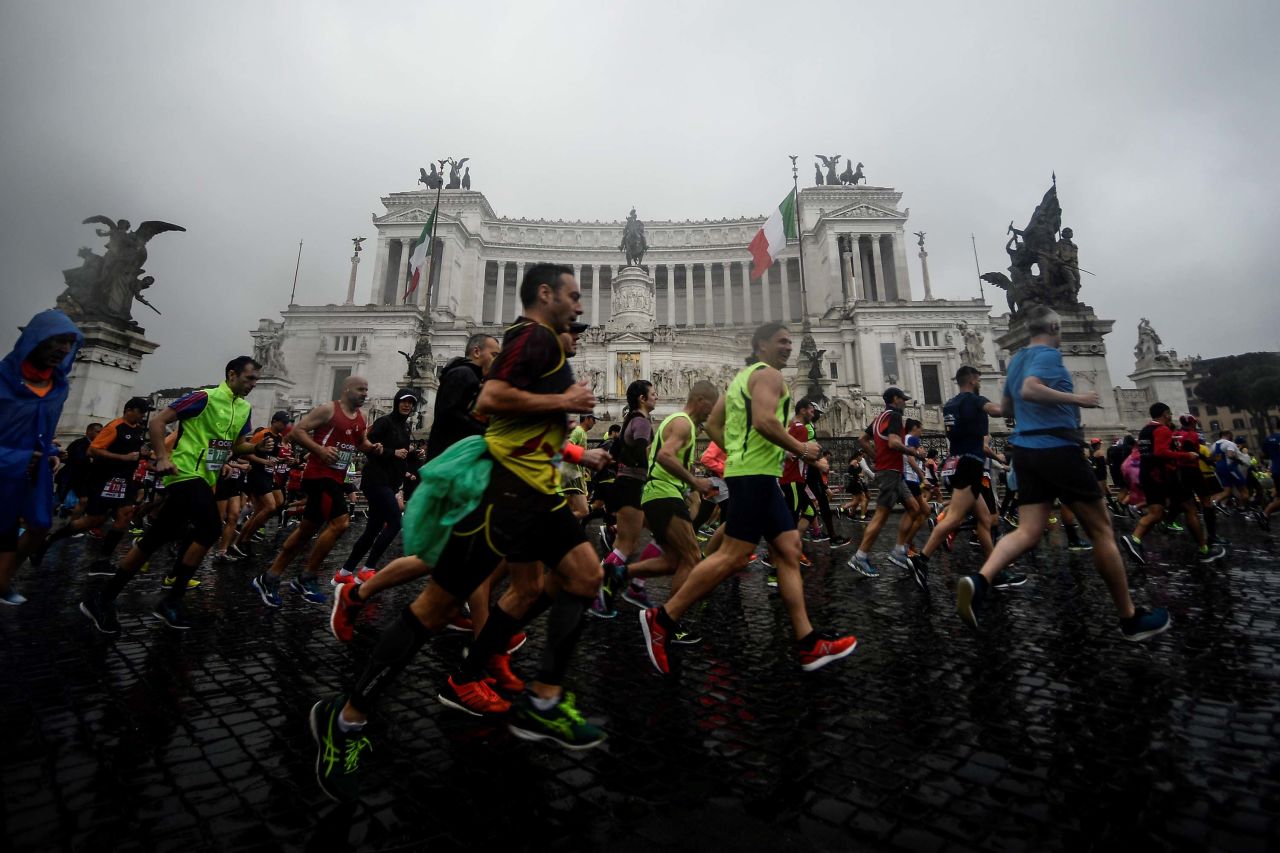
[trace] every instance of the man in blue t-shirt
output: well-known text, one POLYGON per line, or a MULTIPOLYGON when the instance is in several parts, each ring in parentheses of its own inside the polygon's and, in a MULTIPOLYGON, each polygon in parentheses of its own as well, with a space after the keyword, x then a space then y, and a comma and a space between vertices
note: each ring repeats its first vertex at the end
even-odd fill
POLYGON ((1017 425, 1010 439, 1020 498, 1020 527, 1000 540, 977 573, 961 578, 957 586, 957 611, 963 621, 977 629, 979 605, 999 571, 1041 541, 1054 501, 1059 499, 1073 511, 1094 546, 1094 564, 1106 583, 1119 613, 1122 636, 1136 642, 1165 631, 1171 623, 1166 609, 1135 608, 1129 594, 1125 572, 1099 485, 1082 451, 1083 442, 1077 409, 1100 406, 1097 392, 1076 393, 1060 352, 1062 329, 1058 313, 1043 305, 1032 305, 1021 317, 1030 335, 1029 345, 1016 353, 1008 368, 1001 411, 1014 416, 1017 425))

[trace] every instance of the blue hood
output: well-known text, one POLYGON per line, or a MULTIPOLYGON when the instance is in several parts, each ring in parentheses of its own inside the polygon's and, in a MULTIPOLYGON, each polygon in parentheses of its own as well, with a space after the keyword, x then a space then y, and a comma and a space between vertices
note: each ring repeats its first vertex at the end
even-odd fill
POLYGON ((39 466, 34 477, 28 477, 27 471, 33 452, 40 452, 48 459, 54 454, 53 437, 69 390, 68 374, 84 339, 80 331, 66 315, 56 310, 47 310, 36 315, 22 332, 14 348, 0 363, 0 530, 6 530, 20 516, 26 518, 32 527, 49 527, 52 502, 52 474, 49 465, 39 466), (53 387, 41 398, 25 385, 21 372, 22 362, 46 339, 65 334, 74 334, 77 342, 69 355, 52 373, 53 387))

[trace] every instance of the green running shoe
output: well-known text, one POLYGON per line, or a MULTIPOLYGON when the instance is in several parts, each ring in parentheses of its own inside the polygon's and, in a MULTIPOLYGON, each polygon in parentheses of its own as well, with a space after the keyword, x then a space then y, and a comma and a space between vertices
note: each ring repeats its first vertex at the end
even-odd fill
POLYGON ((328 700, 321 700, 314 705, 310 713, 310 727, 317 746, 316 771, 317 780, 323 793, 336 802, 352 802, 358 798, 360 761, 362 753, 371 747, 370 741, 358 730, 344 732, 338 724, 338 717, 346 702, 346 696, 340 695, 328 700))
POLYGON ((576 708, 574 694, 566 692, 556 706, 544 712, 533 705, 532 694, 525 692, 514 702, 509 727, 514 735, 524 740, 551 740, 567 748, 577 750, 589 749, 603 743, 606 737, 602 729, 586 721, 576 708))

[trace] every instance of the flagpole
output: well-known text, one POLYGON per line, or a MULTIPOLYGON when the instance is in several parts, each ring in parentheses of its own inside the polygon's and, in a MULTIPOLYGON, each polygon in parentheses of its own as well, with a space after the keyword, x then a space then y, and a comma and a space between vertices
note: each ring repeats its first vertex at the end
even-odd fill
POLYGON ((444 165, 449 160, 440 160, 441 177, 437 191, 434 214, 432 221, 432 226, 429 238, 427 254, 427 270, 428 274, 425 286, 425 307, 426 325, 429 329, 430 321, 431 281, 434 274, 434 242, 436 230, 438 223, 438 213, 443 183, 443 171, 444 165))
POLYGON ((803 236, 800 217, 800 198, 798 188, 798 172, 797 163, 798 155, 789 155, 792 162, 793 182, 793 191, 795 196, 794 215, 798 241, 799 256, 800 281, 802 300, 802 330, 805 335, 810 335, 810 323, 807 302, 807 293, 804 264, 803 249, 803 236))
POLYGON ((295 298, 298 275, 300 267, 300 259, 303 243, 300 239, 298 249, 297 258, 295 266, 295 273, 293 280, 289 305, 292 306, 295 298))
POLYGON ((971 231, 971 240, 975 262, 975 268, 977 273, 981 299, 985 304, 985 293, 983 288, 980 265, 976 248, 976 239, 971 231))

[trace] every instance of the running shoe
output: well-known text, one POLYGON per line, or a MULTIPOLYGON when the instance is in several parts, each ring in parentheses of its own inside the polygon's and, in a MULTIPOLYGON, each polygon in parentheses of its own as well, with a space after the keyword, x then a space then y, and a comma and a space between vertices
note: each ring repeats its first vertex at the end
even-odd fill
POLYGON ((114 576, 115 572, 115 568, 111 561, 105 558, 99 558, 90 564, 87 570, 87 576, 92 577, 114 576))
POLYGON ((913 578, 923 591, 928 592, 928 576, 929 558, 920 553, 909 558, 910 567, 913 578))
POLYGON ((550 740, 570 749, 579 750, 595 747, 604 741, 606 736, 602 729, 588 722, 575 707, 575 696, 567 691, 555 706, 546 710, 539 710, 533 703, 532 694, 524 693, 517 699, 509 727, 514 736, 527 740, 550 740))
POLYGON ((838 535, 833 535, 829 541, 829 548, 833 550, 839 548, 845 547, 852 544, 852 540, 848 538, 838 535))
POLYGON ((814 633, 812 642, 808 646, 799 648, 799 655, 801 666, 804 671, 815 671, 834 661, 847 656, 853 652, 857 646, 857 639, 852 635, 841 637, 830 631, 818 631, 814 633))
POLYGON ((359 792, 359 767, 361 755, 366 749, 371 750, 371 743, 359 728, 344 732, 337 721, 347 697, 339 695, 329 700, 321 700, 312 707, 310 714, 310 727, 317 746, 316 773, 318 783, 323 793, 335 802, 351 802, 357 799, 359 792))
POLYGON ((1199 554, 1198 559, 1200 563, 1205 564, 1212 563, 1226 556, 1226 551, 1224 547, 1216 546, 1210 546, 1208 550, 1199 554))
POLYGON ((654 605, 647 594, 645 587, 639 585, 634 581, 628 585, 626 590, 622 595, 623 600, 640 608, 645 611, 654 605))
POLYGON ((618 615, 616 610, 608 606, 606 602, 605 591, 602 587, 591 604, 587 612, 589 616, 600 619, 610 619, 614 618, 618 615))
POLYGON ((263 603, 270 607, 277 608, 282 607, 282 599, 279 594, 278 581, 273 582, 268 577, 266 572, 253 578, 251 584, 258 593, 263 603))
POLYGON ((1225 537, 1216 534, 1209 538, 1207 543, 1211 546, 1216 545, 1223 545, 1223 546, 1231 544, 1231 541, 1225 537))
POLYGON ((511 637, 508 641, 506 655, 512 654, 521 648, 527 642, 528 636, 524 631, 520 631, 511 637))
POLYGON ((811 568, 813 564, 809 557, 802 551, 799 556, 799 565, 803 568, 811 568))
POLYGON ((1157 608, 1152 610, 1142 607, 1137 607, 1133 616, 1127 619, 1120 619, 1120 629, 1123 637, 1127 640, 1136 642, 1145 640, 1166 631, 1171 624, 1171 618, 1165 608, 1157 608))
POLYGON ((323 604, 328 603, 328 598, 321 588, 317 577, 305 573, 290 580, 289 586, 290 590, 300 595, 307 601, 312 603, 323 604))
POLYGON ((674 645, 696 645, 703 642, 703 636, 691 630, 687 630, 682 628, 677 628, 670 641, 674 645))
POLYGON ((778 578, 775 570, 770 566, 765 580, 765 584, 767 588, 776 589, 778 586, 778 578))
POLYGON ((337 590, 333 600, 330 622, 331 633, 341 642, 350 642, 353 637, 354 629, 354 621, 364 604, 353 597, 356 585, 343 585, 337 590))
POLYGON ((655 607, 640 612, 639 616, 642 633, 649 659, 660 674, 667 675, 670 671, 667 653, 667 646, 669 637, 667 629, 658 620, 659 608, 655 607))
POLYGON ((461 633, 474 633, 474 623, 470 617, 460 612, 445 625, 446 630, 461 633))
POLYGON ((1008 569, 1001 569, 996 578, 991 584, 992 588, 998 590, 1007 590, 1025 585, 1028 579, 1025 574, 1014 572, 1008 569))
POLYGON ((601 543, 606 554, 613 551, 616 534, 616 526, 606 524, 602 524, 600 528, 600 535, 601 543))
POLYGON ((877 579, 880 575, 879 571, 871 564, 868 557, 861 557, 855 553, 848 562, 848 567, 864 576, 877 579))
POLYGON ((957 584, 957 612, 962 621, 975 629, 979 628, 978 610, 985 596, 988 584, 981 574, 975 573, 961 578, 957 584))
POLYGON ((1184 532, 1185 529, 1181 523, 1174 521, 1176 522, 1167 522, 1165 526, 1168 531, 1176 533, 1184 532))
POLYGON ((376 574, 378 570, 366 566, 359 569, 356 573, 356 582, 361 584, 370 581, 376 574))
POLYGON ((246 544, 234 543, 227 548, 227 555, 232 558, 241 560, 248 559, 252 556, 252 547, 246 544))
POLYGON ((12 606, 19 606, 26 603, 29 600, 15 590, 11 589, 4 593, 0 594, 0 604, 12 606))
POLYGON ((1017 515, 1011 513, 1002 517, 1004 522, 1014 529, 1018 528, 1020 522, 1017 515))
POLYGON ((210 554, 214 562, 239 562, 241 558, 236 557, 224 550, 215 550, 210 554))
POLYGON ((186 630, 191 627, 185 618, 179 603, 171 600, 167 596, 160 599, 153 608, 151 615, 168 627, 177 630, 186 630))
POLYGON ((267 541, 267 535, 264 529, 260 528, 250 537, 250 542, 255 543, 263 543, 267 541))
MULTIPOLYGON (((166 575, 161 582, 164 589, 171 589, 178 579, 173 575, 166 575)), ((191 577, 187 582, 186 589, 193 589, 201 586, 201 581, 191 577)))
POLYGON ((499 654, 491 657, 486 664, 485 669, 486 675, 492 679, 496 688, 506 694, 513 695, 522 693, 525 688, 525 682, 511 669, 510 654, 499 654))
POLYGON ((144 534, 145 530, 142 526, 135 525, 128 528, 127 533, 132 536, 140 536, 144 534))
POLYGON ((810 541, 819 542, 829 541, 830 537, 825 531, 820 529, 813 534, 810 541))
POLYGON ((944 548, 949 552, 953 551, 954 542, 956 534, 954 530, 945 536, 943 544, 944 548))
POLYGON ((1078 540, 1068 542, 1067 549, 1074 552, 1085 552, 1094 550, 1092 544, 1088 541, 1077 539, 1078 540))
POLYGON ((120 629, 114 603, 103 601, 99 592, 93 591, 86 595, 79 605, 80 611, 92 621, 95 627, 102 633, 111 635, 118 634, 120 629))
POLYGON ((912 567, 907 552, 894 549, 888 554, 888 560, 895 565, 905 569, 911 569, 912 567))
POLYGON ((437 696, 438 700, 444 705, 477 717, 505 713, 511 709, 511 703, 501 697, 482 679, 474 681, 457 683, 451 675, 437 696))
POLYGON ((1145 565, 1147 562, 1144 545, 1140 542, 1136 541, 1131 535, 1125 535, 1122 540, 1128 550, 1135 560, 1140 564, 1145 565))
POLYGON ((717 528, 716 525, 708 524, 698 529, 698 533, 708 538, 714 535, 717 528))

